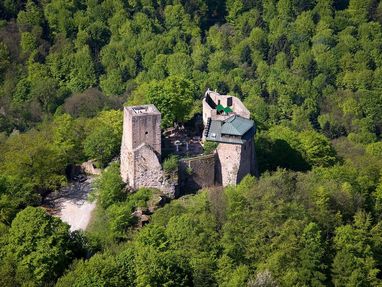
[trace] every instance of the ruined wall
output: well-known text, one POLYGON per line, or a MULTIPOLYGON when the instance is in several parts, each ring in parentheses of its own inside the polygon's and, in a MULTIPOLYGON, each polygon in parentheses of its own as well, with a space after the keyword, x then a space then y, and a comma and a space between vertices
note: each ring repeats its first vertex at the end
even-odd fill
POLYGON ((146 144, 143 144, 131 152, 128 153, 129 162, 128 167, 130 176, 129 180, 129 184, 133 189, 137 189, 141 187, 152 187, 160 189, 163 181, 163 174, 161 165, 157 156, 155 152, 152 147, 146 144))
POLYGON ((217 156, 216 167, 216 180, 217 184, 221 184, 223 186, 231 185, 235 185, 239 183, 243 177, 249 174, 255 175, 255 160, 254 145, 252 139, 243 145, 230 144, 220 143, 217 148, 216 152, 217 156))
POLYGON ((198 190, 205 187, 213 186, 215 183, 215 154, 200 156, 194 158, 184 159, 180 160, 179 165, 179 186, 182 192, 190 192, 198 190))
MULTIPOLYGON (((207 100, 203 99, 202 104, 203 109, 202 110, 203 116, 202 114, 203 118, 203 124, 206 125, 207 123, 208 118, 211 118, 212 116, 212 112, 213 110, 206 101, 207 100)), ((216 115, 216 112, 215 113, 216 115)))
MULTIPOLYGON (((231 107, 235 114, 239 115, 245 118, 250 118, 250 113, 249 111, 241 101, 239 98, 233 96, 227 95, 220 95, 219 93, 211 91, 207 92, 215 104, 219 104, 219 103, 225 107, 228 106, 228 99, 230 98, 232 101, 232 105, 231 107)), ((213 119, 217 119, 216 116, 216 110, 215 113, 213 111, 204 98, 203 101, 203 118, 204 124, 206 124, 207 118, 210 117, 213 119)))

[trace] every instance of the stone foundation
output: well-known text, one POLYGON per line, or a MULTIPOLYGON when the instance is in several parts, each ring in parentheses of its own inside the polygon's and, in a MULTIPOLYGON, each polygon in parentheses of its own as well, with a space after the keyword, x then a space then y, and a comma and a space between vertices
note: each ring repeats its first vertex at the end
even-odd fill
POLYGON ((184 159, 180 160, 179 165, 179 186, 182 193, 192 192, 198 190, 202 188, 213 186, 215 183, 215 154, 200 156, 194 158, 184 159))

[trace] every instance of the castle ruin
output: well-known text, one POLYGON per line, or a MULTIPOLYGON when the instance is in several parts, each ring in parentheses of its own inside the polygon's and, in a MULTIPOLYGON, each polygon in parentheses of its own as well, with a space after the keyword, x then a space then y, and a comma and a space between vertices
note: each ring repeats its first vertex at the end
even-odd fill
MULTIPOLYGON (((198 155, 192 158, 182 159, 179 164, 179 178, 178 187, 186 189, 196 189, 216 185, 237 185, 246 174, 255 174, 255 152, 253 139, 255 134, 255 124, 250 118, 250 112, 238 98, 207 90, 204 97, 202 114, 203 118, 204 130, 201 138, 202 142, 210 141, 218 144, 213 155, 198 155)), ((123 134, 121 149, 121 178, 133 189, 144 187, 157 188, 169 194, 175 195, 175 184, 169 183, 164 174, 161 164, 162 145, 161 134, 161 114, 154 105, 124 107, 123 134)))

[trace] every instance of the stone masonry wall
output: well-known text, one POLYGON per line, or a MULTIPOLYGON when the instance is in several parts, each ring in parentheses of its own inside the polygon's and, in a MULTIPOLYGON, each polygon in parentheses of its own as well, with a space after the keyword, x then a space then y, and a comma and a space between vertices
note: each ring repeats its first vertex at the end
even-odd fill
POLYGON ((179 165, 179 186, 182 192, 190 192, 198 190, 205 187, 213 186, 215 183, 215 154, 200 156, 188 159, 184 159, 180 160, 179 165))
POLYGON ((223 186, 231 185, 235 185, 240 182, 243 177, 248 174, 255 174, 255 170, 254 147, 252 140, 243 145, 239 145, 220 143, 217 148, 216 152, 217 156, 216 169, 216 180, 217 184, 221 184, 223 186))
POLYGON ((161 154, 161 114, 158 112, 149 113, 135 114, 132 108, 126 107, 124 109, 124 117, 123 136, 125 140, 125 147, 131 151, 139 146, 143 143, 150 145, 158 154, 161 154))
POLYGON ((161 165, 157 156, 155 152, 151 147, 146 144, 141 144, 143 145, 136 149, 131 153, 132 159, 130 162, 131 163, 130 170, 132 174, 131 180, 129 180, 129 184, 132 188, 137 189, 141 187, 151 187, 160 189, 162 184, 163 178, 163 173, 161 165))

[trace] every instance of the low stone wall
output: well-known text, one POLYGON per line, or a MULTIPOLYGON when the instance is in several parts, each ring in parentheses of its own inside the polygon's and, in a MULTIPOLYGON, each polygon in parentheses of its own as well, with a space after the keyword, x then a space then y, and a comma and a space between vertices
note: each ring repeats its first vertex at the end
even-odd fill
POLYGON ((179 163, 179 187, 182 193, 192 192, 200 189, 206 187, 215 186, 215 154, 210 155, 206 155, 185 159, 181 159, 179 163))

